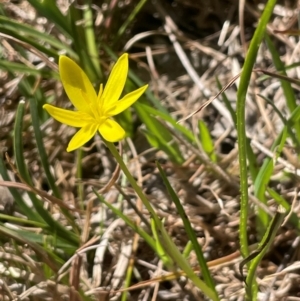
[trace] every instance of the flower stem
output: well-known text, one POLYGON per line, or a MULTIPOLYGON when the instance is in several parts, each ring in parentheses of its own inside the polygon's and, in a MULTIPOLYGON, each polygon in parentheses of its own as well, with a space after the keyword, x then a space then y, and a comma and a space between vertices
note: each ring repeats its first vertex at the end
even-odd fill
POLYGON ((161 222, 158 218, 157 215, 151 205, 149 201, 138 184, 137 184, 135 180, 128 169, 119 153, 114 144, 106 141, 106 144, 108 148, 112 154, 115 158, 121 169, 123 171, 129 182, 144 205, 148 211, 151 215, 157 225, 161 224, 161 222))

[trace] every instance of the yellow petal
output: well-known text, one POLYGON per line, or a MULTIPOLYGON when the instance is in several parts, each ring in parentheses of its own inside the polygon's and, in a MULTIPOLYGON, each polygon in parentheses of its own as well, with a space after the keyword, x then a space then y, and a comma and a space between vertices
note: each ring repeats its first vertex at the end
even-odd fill
POLYGON ((110 142, 116 142, 124 138, 125 136, 125 132, 123 128, 115 121, 111 119, 107 119, 104 123, 99 126, 99 133, 102 135, 104 139, 110 142))
POLYGON ((62 123, 70 126, 77 127, 82 127, 87 125, 87 124, 91 122, 86 119, 84 115, 86 113, 82 113, 77 111, 71 111, 59 108, 56 107, 48 104, 45 104, 43 107, 53 118, 62 123))
POLYGON ((112 103, 116 102, 119 99, 125 84, 128 72, 128 53, 124 53, 118 60, 115 64, 111 72, 108 80, 104 89, 104 91, 102 95, 101 100, 103 106, 103 110, 106 110, 107 106, 108 106, 112 103))
POLYGON ((101 105, 101 99, 103 91, 103 84, 100 84, 99 90, 97 98, 97 104, 100 105, 101 105))
POLYGON ((137 101, 139 97, 143 94, 148 87, 148 85, 146 85, 142 87, 138 89, 137 89, 126 95, 120 100, 115 103, 114 104, 111 108, 107 108, 107 112, 104 112, 105 115, 113 116, 118 114, 122 112, 132 105, 133 103, 137 101))
POLYGON ((72 138, 68 145, 67 152, 70 152, 82 146, 92 138, 95 134, 97 130, 98 126, 98 124, 94 123, 81 128, 72 138))
POLYGON ((85 112, 91 114, 90 103, 96 103, 97 97, 95 90, 93 86, 85 73, 74 61, 69 58, 65 56, 60 56, 59 61, 59 71, 62 83, 67 94, 69 98, 72 103, 77 109, 79 111, 85 112), (85 99, 80 91, 82 91, 87 95, 87 99, 85 99))

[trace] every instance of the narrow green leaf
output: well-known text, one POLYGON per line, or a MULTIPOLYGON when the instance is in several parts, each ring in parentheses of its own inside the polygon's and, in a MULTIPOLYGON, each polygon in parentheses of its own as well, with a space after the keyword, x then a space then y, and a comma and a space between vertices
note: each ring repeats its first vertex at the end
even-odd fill
POLYGON ((58 8, 57 4, 55 0, 28 0, 28 1, 39 13, 41 15, 45 17, 50 21, 54 23, 60 30, 70 38, 72 35, 68 17, 64 16, 58 8))
POLYGON ((273 109, 279 117, 284 125, 287 125, 287 130, 290 137, 293 141, 294 145, 296 145, 297 148, 300 148, 300 141, 298 141, 293 130, 293 124, 295 123, 290 122, 284 117, 282 113, 277 107, 273 101, 267 97, 263 96, 265 95, 258 94, 258 96, 264 99, 267 103, 271 105, 273 109))
POLYGON ((70 22, 73 41, 73 46, 75 50, 78 55, 79 59, 78 58, 79 63, 86 73, 91 82, 94 83, 99 80, 100 73, 96 70, 99 70, 99 65, 97 65, 98 56, 95 57, 94 53, 92 58, 91 55, 87 55, 89 51, 88 47, 90 46, 87 42, 86 38, 89 37, 91 30, 87 36, 86 35, 85 24, 82 24, 83 14, 82 10, 78 8, 75 2, 72 2, 69 7, 68 14, 70 22))
POLYGON ((53 78, 58 79, 59 77, 57 73, 49 70, 40 69, 40 70, 32 68, 27 66, 22 63, 11 62, 6 60, 0 60, 0 69, 6 70, 9 72, 13 73, 17 72, 18 73, 22 73, 26 75, 30 75, 41 76, 44 78, 53 78))
MULTIPOLYGON (((37 222, 43 224, 37 213, 28 206, 20 194, 16 189, 10 188, 9 189, 13 197, 15 202, 19 208, 21 212, 31 220, 35 222, 37 222)), ((8 175, 2 156, 0 156, 0 173, 3 179, 3 180, 7 181, 11 181, 11 180, 8 175)), ((19 118, 22 113, 23 108, 20 108, 20 104, 17 110, 16 119, 19 118)))
MULTIPOLYGON (((236 114, 227 96, 225 92, 221 94, 222 99, 226 107, 230 114, 234 124, 236 125, 237 121, 236 122, 237 117, 236 119, 236 114)), ((218 78, 218 77, 216 78, 218 89, 221 90, 222 90, 223 87, 222 86, 218 78)))
MULTIPOLYGON (((17 112, 14 130, 14 152, 16 164, 18 171, 26 183, 33 187, 33 185, 30 174, 25 163, 25 159, 23 153, 22 132, 22 128, 24 109, 24 101, 20 101, 17 112)), ((79 238, 73 233, 69 231, 62 225, 53 219, 49 212, 44 209, 42 201, 39 200, 34 193, 28 192, 33 205, 36 210, 38 214, 35 215, 36 221, 43 223, 45 221, 48 225, 48 229, 67 240, 75 244, 79 244, 79 238)))
POLYGON ((18 232, 14 230, 3 227, 0 222, 0 233, 5 236, 7 237, 11 237, 11 238, 24 244, 27 244, 40 256, 42 261, 49 266, 52 270, 52 271, 57 272, 58 270, 58 265, 57 260, 56 262, 57 257, 54 253, 45 251, 40 245, 36 243, 26 239, 24 236, 24 232, 18 232))
POLYGON ((196 141, 193 133, 185 127, 180 124, 178 124, 176 120, 175 121, 169 113, 165 113, 147 105, 140 101, 134 105, 136 105, 140 106, 145 112, 146 112, 150 115, 152 115, 157 118, 158 116, 166 122, 171 124, 174 129, 183 135, 186 140, 190 143, 194 144, 196 141))
POLYGON ((156 248, 156 252, 159 257, 163 262, 166 267, 171 271, 175 272, 175 268, 174 261, 169 257, 160 241, 157 228, 156 229, 156 225, 153 219, 151 219, 151 228, 155 242, 156 248))
POLYGON ((156 229, 159 238, 161 243, 168 254, 179 267, 185 272, 187 276, 194 284, 197 287, 209 298, 214 301, 219 301, 219 298, 216 292, 215 287, 211 288, 197 276, 187 261, 184 257, 180 252, 170 237, 165 229, 162 225, 158 225, 156 229))
POLYGON ((156 164, 159 170, 161 176, 169 194, 176 207, 179 214, 183 223, 187 234, 192 244, 198 260, 198 262, 201 268, 201 273, 205 282, 211 290, 212 290, 217 297, 217 293, 215 289, 215 285, 207 265, 203 254, 202 249, 199 243, 195 232, 189 220, 179 199, 169 182, 163 170, 157 161, 156 164))
POLYGON ((97 39, 96 38, 94 27, 94 23, 92 5, 92 1, 88 0, 90 1, 86 1, 85 6, 83 10, 84 28, 85 36, 87 43, 86 47, 87 49, 88 56, 90 56, 94 69, 98 78, 102 78, 102 74, 99 61, 99 55, 98 46, 96 43, 97 39))
POLYGON ((46 225, 44 223, 40 223, 34 220, 30 220, 22 218, 9 215, 4 214, 0 214, 0 219, 1 219, 12 222, 15 224, 19 224, 18 223, 24 226, 25 225, 31 226, 39 228, 45 228, 46 225))
POLYGON ((183 251, 183 253, 182 253, 185 258, 188 258, 190 254, 193 249, 193 243, 189 240, 183 251))
POLYGON ((214 151, 214 144, 209 132, 209 131, 205 124, 202 120, 199 120, 198 123, 200 138, 201 144, 203 148, 203 150, 207 153, 213 163, 217 162, 217 159, 216 154, 214 151))
POLYGON ((147 0, 141 0, 135 5, 133 10, 125 21, 120 28, 116 36, 115 41, 118 41, 120 38, 124 33, 127 27, 132 23, 139 12, 145 4, 146 4, 147 0))
MULTIPOLYGON (((283 90, 285 97, 286 103, 291 113, 296 109, 298 105, 297 104, 296 97, 290 82, 283 80, 281 80, 281 86, 283 90)), ((267 35, 265 37, 267 44, 272 56, 272 61, 275 67, 278 72, 282 73, 282 75, 287 76, 284 65, 281 60, 279 54, 277 50, 272 42, 271 38, 267 35)), ((300 125, 299 123, 294 125, 294 127, 298 141, 300 141, 300 125)))
POLYGON ((69 55, 76 59, 78 58, 77 54, 66 44, 60 41, 52 35, 37 30, 31 26, 23 23, 18 22, 6 16, 0 15, 0 32, 7 34, 21 41, 22 41, 46 54, 55 58, 57 57, 57 52, 63 50, 69 55), (48 47, 44 45, 45 43, 48 47))
MULTIPOLYGON (((22 99, 19 103, 16 116, 14 130, 14 155, 18 171, 22 177, 22 178, 26 180, 28 184, 32 185, 32 182, 30 176, 26 167, 25 161, 23 153, 22 133, 22 129, 24 110, 25 103, 22 99)), ((30 216, 36 218, 36 222, 37 221, 42 223, 44 221, 42 217, 38 214, 33 216, 30 213, 30 216)), ((39 203, 39 202, 36 198, 32 193, 28 193, 34 204, 35 202, 38 207, 39 203)))
MULTIPOLYGON (((105 142, 110 151, 113 155, 120 166, 120 167, 126 176, 128 180, 148 211, 155 223, 157 232, 161 243, 166 251, 168 249, 168 255, 172 257, 172 258, 194 283, 197 287, 203 291, 207 296, 214 300, 219 300, 212 289, 207 286, 202 280, 200 280, 193 270, 189 265, 186 260, 178 250, 170 237, 167 233, 162 224, 158 216, 152 207, 142 190, 137 184, 135 180, 132 176, 113 143, 105 142)), ((154 251, 156 246, 154 241, 154 251)), ((108 206, 110 204, 105 204, 108 206)))
MULTIPOLYGON (((263 164, 254 183, 254 194, 262 203, 267 204, 267 200, 265 194, 266 187, 267 187, 274 170, 274 164, 281 153, 285 143, 287 136, 287 129, 286 126, 271 148, 271 152, 276 150, 276 158, 269 158, 269 157, 265 159, 263 164)), ((266 218, 267 213, 261 208, 258 208, 257 223, 257 229, 262 236, 265 230, 265 224, 268 222, 269 218, 266 218)))
MULTIPOLYGON (((267 190, 271 197, 281 206, 288 212, 290 212, 291 208, 291 206, 282 196, 272 189, 268 187, 267 186, 267 190)), ((289 219, 289 223, 291 223, 296 230, 297 228, 299 232, 300 230, 300 220, 295 212, 292 212, 290 215, 289 219)))
POLYGON ((93 188, 93 191, 98 198, 101 203, 105 204, 114 214, 120 218, 133 230, 142 237, 151 248, 155 251, 156 251, 156 244, 154 240, 151 236, 135 223, 128 218, 127 216, 122 213, 122 211, 116 208, 108 202, 106 202, 104 198, 95 190, 93 188))
MULTIPOLYGON (((258 171, 256 159, 256 157, 253 151, 251 146, 251 142, 249 138, 246 138, 246 147, 247 157, 249 164, 249 170, 253 181, 254 181, 257 175, 258 171)), ((237 127, 237 119, 235 111, 234 111, 230 102, 226 95, 225 91, 221 96, 222 96, 223 101, 231 116, 235 126, 236 129, 237 127)), ((222 88, 222 87, 217 77, 217 84, 220 91, 222 88)))
POLYGON ((50 171, 50 167, 48 161, 48 157, 45 150, 43 142, 43 138, 40 130, 40 126, 38 118, 37 104, 35 99, 32 97, 28 99, 30 100, 29 101, 32 123, 34 129, 37 147, 39 152, 39 157, 41 161, 47 180, 49 185, 53 192, 54 196, 58 197, 56 198, 61 198, 61 195, 55 183, 55 181, 50 171))
POLYGON ((243 276, 243 272, 242 270, 243 266, 251 261, 251 262, 246 280, 246 300, 256 300, 257 288, 256 280, 255 279, 255 275, 257 268, 270 246, 273 242, 277 232, 281 225, 286 214, 284 207, 279 206, 278 210, 269 225, 259 245, 257 250, 243 260, 240 264, 240 271, 243 276))
MULTIPOLYGON (((276 151, 276 158, 271 158, 267 157, 264 161, 262 166, 259 171, 254 183, 254 190, 255 194, 260 200, 264 200, 266 203, 265 195, 265 191, 270 180, 274 168, 274 164, 273 159, 277 159, 281 153, 286 142, 288 129, 291 129, 292 125, 300 121, 300 106, 298 106, 292 113, 289 119, 285 121, 285 125, 282 131, 277 138, 271 147, 271 151, 276 151)), ((289 209, 285 206, 284 207, 285 209, 289 209)), ((263 217, 259 216, 260 220, 263 217)), ((262 226, 260 230, 264 229, 262 226)))
POLYGON ((149 116, 140 106, 138 103, 134 106, 139 117, 147 127, 147 131, 145 133, 148 140, 150 144, 155 147, 164 151, 174 163, 180 164, 184 162, 184 159, 181 153, 178 145, 176 141, 174 141, 173 137, 169 130, 165 127, 158 121, 154 118, 149 116))
POLYGON ((248 201, 248 183, 247 160, 247 141, 245 125, 245 104, 246 96, 254 64, 255 64, 257 54, 265 33, 266 27, 272 14, 276 1, 277 0, 269 0, 266 4, 260 19, 256 30, 252 38, 245 60, 242 73, 241 74, 240 83, 237 94, 237 121, 238 143, 239 154, 240 172, 240 188, 241 192, 240 211, 240 225, 239 230, 241 250, 242 255, 245 257, 249 255, 248 241, 247 236, 247 227, 249 206, 248 201))
MULTIPOLYGON (((38 109, 37 101, 34 97, 30 97, 29 100, 30 108, 32 123, 35 135, 36 143, 39 155, 39 157, 43 167, 48 183, 55 197, 61 199, 61 195, 50 170, 50 167, 48 161, 48 156, 45 150, 43 139, 38 118, 38 112, 37 107, 38 109)), ((61 210, 66 218, 67 218, 69 222, 75 230, 75 232, 78 232, 78 227, 74 221, 74 217, 73 216, 69 211, 64 208, 61 208, 61 210)))

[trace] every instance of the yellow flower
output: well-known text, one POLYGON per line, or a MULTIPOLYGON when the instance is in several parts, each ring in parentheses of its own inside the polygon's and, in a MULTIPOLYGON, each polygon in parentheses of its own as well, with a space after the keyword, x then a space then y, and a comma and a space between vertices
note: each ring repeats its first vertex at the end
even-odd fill
POLYGON ((59 71, 62 83, 67 95, 74 106, 78 110, 74 111, 70 111, 46 104, 43 107, 52 117, 62 123, 75 127, 81 128, 73 137, 69 143, 67 150, 69 152, 74 150, 82 146, 92 138, 98 130, 104 139, 110 142, 117 142, 125 137, 125 130, 115 121, 111 117, 120 113, 132 105, 144 92, 148 88, 148 84, 126 95, 119 100, 125 84, 128 72, 128 54, 123 54, 117 61, 112 70, 104 90, 102 83, 97 96, 95 89, 85 73, 76 63, 66 56, 60 56, 59 61, 59 71))

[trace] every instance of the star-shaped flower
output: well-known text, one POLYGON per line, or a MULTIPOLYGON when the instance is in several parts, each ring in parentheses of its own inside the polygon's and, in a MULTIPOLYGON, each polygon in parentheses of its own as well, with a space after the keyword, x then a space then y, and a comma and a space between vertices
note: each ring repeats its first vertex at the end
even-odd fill
POLYGON ((59 61, 59 71, 62 83, 67 95, 74 106, 78 110, 74 111, 70 111, 46 104, 43 107, 52 117, 62 123, 75 127, 81 128, 73 137, 69 143, 67 150, 69 152, 74 150, 82 146, 87 142, 95 135, 98 130, 104 139, 110 142, 117 142, 125 137, 125 130, 115 121, 111 117, 120 113, 129 107, 144 93, 148 86, 148 84, 126 95, 119 100, 125 84, 128 72, 128 54, 123 54, 117 61, 112 70, 104 90, 102 83, 97 96, 95 89, 85 73, 73 60, 65 56, 60 56, 59 61))

